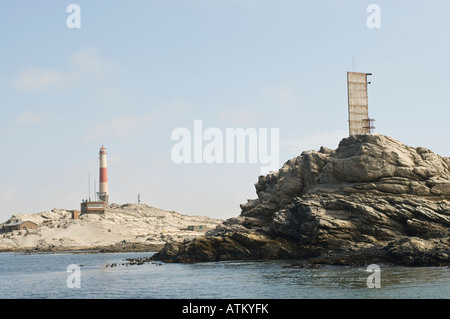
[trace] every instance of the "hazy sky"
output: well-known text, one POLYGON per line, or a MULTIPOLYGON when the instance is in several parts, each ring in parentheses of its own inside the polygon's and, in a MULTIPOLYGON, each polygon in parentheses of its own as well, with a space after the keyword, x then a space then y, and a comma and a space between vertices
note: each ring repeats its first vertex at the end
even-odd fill
POLYGON ((450 156, 449 103, 450 75, 450 1, 360 1, 239 0, 27 1, 2 0, 0 4, 0 138, 1 154, 0 177, 0 223, 17 213, 32 213, 58 208, 77 209, 82 199, 88 197, 88 174, 91 181, 91 195, 96 181, 98 186, 98 152, 102 144, 107 148, 110 200, 121 204, 135 202, 140 192, 142 202, 162 209, 221 218, 237 216, 240 212, 239 204, 256 197, 254 186, 260 172, 261 163, 197 164, 175 164, 170 155, 176 141, 171 140, 172 130, 182 127, 194 132, 194 120, 201 120, 204 129, 211 127, 223 132, 228 128, 279 128, 279 165, 305 151, 326 146, 334 149, 348 133, 346 71, 352 71, 352 55, 358 72, 371 72, 369 92, 369 115, 375 119, 376 132, 391 136, 411 146, 424 146, 444 156, 450 156), (68 28, 66 8, 74 2, 80 6, 80 28, 68 28), (371 14, 366 9, 370 4, 377 4, 381 10, 381 28, 368 28, 366 21, 371 14))

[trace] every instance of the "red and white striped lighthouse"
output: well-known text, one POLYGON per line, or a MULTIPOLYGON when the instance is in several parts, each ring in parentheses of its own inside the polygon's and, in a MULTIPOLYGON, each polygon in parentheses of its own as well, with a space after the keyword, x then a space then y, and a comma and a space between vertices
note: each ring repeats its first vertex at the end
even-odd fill
POLYGON ((99 195, 99 200, 106 202, 106 205, 110 204, 109 203, 108 183, 107 170, 106 149, 103 145, 102 146, 99 153, 100 157, 99 156, 100 162, 100 181, 99 190, 98 197, 99 195))

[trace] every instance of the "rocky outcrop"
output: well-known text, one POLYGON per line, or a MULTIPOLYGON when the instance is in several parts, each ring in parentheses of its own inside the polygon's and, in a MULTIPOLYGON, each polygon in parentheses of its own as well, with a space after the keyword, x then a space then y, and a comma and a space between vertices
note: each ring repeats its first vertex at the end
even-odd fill
POLYGON ((235 218, 228 219, 205 235, 183 243, 169 243, 152 258, 154 259, 177 262, 213 261, 239 259, 306 259, 314 263, 341 264, 365 264, 369 262, 385 262, 406 265, 449 265, 450 247, 450 159, 438 155, 427 149, 409 147, 390 137, 377 134, 355 135, 344 139, 335 151, 323 147, 318 151, 308 151, 289 161, 277 172, 260 177, 255 186, 258 198, 241 205, 241 214, 235 218))

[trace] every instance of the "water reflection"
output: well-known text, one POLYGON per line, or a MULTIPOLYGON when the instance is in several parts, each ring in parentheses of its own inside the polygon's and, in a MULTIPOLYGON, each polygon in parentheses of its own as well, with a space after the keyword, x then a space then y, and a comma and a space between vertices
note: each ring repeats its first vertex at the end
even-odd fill
POLYGON ((316 269, 283 268, 288 262, 254 262, 242 261, 190 264, 154 264, 150 263, 126 267, 121 265, 126 259, 149 254, 132 254, 36 255, 0 254, 0 298, 448 298, 450 287, 450 269, 436 267, 414 268, 380 265, 381 289, 367 289, 367 279, 370 274, 366 271, 367 267, 333 266, 326 266, 316 269), (67 274, 66 269, 69 264, 81 264, 81 289, 69 289, 66 285, 67 274), (105 265, 117 262, 118 267, 110 268, 105 265))

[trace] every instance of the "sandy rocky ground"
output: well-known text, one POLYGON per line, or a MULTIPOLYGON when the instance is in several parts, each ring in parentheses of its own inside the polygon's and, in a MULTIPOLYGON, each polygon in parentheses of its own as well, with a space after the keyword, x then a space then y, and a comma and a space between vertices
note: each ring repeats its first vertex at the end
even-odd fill
POLYGON ((127 204, 123 205, 111 204, 104 214, 93 214, 83 215, 76 219, 72 219, 72 210, 57 209, 47 212, 14 215, 7 221, 0 225, 1 229, 3 224, 19 221, 30 221, 39 225, 36 230, 25 230, 9 232, 0 232, 0 251, 50 251, 73 250, 94 250, 107 252, 120 251, 158 251, 165 243, 173 241, 180 242, 192 239, 205 233, 186 230, 189 225, 205 225, 207 230, 213 229, 223 221, 203 216, 195 216, 185 215, 172 211, 166 211, 143 204, 127 204))

